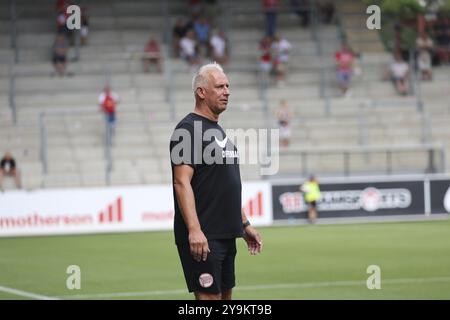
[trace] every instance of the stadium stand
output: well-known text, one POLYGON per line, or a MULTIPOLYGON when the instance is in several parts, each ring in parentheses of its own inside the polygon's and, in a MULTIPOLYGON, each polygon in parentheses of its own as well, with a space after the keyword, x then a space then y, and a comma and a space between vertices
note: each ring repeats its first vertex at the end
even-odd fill
MULTIPOLYGON (((137 0, 89 1, 89 45, 80 47, 78 54, 75 46, 70 47, 68 69, 72 76, 52 77, 51 48, 56 34, 54 1, 17 0, 15 9, 17 16, 16 24, 11 22, 11 9, 7 3, 0 4, 0 153, 10 149, 20 164, 25 189, 64 187, 169 183, 171 178, 168 157, 168 142, 175 123, 193 108, 193 95, 190 87, 192 74, 184 62, 171 54, 170 31, 178 16, 187 17, 186 0, 165 2, 137 0), (97 104, 97 97, 106 83, 110 83, 123 100, 118 107, 116 137, 109 151, 105 142, 105 125, 97 104), (162 73, 145 73, 142 68, 141 53, 150 36, 158 40, 164 53, 162 73), (11 44, 15 24, 17 32, 15 51, 11 44)), ((313 23, 305 29, 287 5, 281 6, 276 32, 289 40, 293 47, 288 66, 286 84, 281 87, 262 81, 258 67, 258 46, 264 32, 260 0, 240 1, 226 1, 217 20, 226 32, 231 48, 230 60, 226 67, 232 87, 231 103, 221 122, 224 128, 275 128, 276 122, 272 115, 281 99, 286 99, 296 115, 292 122, 291 146, 280 151, 280 176, 313 172, 319 175, 335 175, 378 172, 422 172, 449 168, 450 145, 445 143, 450 140, 449 65, 433 68, 434 81, 425 83, 415 82, 414 93, 406 97, 399 97, 390 82, 382 80, 382 72, 391 60, 391 54, 385 51, 375 31, 364 30, 365 21, 362 16, 348 14, 359 10, 358 1, 343 0, 331 24, 313 23), (354 51, 360 52, 360 72, 351 83, 352 97, 342 97, 336 84, 334 55, 345 35, 354 51), (430 154, 435 165, 430 168, 430 154), (355 28, 365 31, 355 32, 355 28)), ((257 165, 241 166, 243 180, 261 179, 257 165)))

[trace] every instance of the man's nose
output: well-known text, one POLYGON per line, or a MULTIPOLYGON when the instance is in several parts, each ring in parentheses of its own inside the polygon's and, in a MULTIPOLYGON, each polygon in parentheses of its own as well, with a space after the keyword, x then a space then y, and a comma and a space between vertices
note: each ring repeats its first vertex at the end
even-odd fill
POLYGON ((225 96, 229 96, 230 95, 230 91, 228 87, 225 87, 223 95, 224 93, 225 96))

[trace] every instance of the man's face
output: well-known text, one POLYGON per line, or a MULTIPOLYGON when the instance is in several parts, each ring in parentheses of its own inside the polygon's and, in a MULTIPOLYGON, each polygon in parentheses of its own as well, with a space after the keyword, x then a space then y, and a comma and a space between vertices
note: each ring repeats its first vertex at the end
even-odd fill
POLYGON ((205 89, 205 99, 206 103, 213 113, 219 114, 226 110, 230 93, 229 86, 229 82, 227 76, 223 72, 214 70, 209 73, 208 85, 205 89))

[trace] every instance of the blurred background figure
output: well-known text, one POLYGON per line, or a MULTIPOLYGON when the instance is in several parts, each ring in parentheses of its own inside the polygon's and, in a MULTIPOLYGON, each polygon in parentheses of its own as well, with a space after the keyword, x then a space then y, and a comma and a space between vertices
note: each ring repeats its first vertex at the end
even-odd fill
POLYGON ((14 179, 16 187, 19 189, 21 188, 20 172, 17 168, 17 166, 16 162, 14 158, 10 152, 6 152, 0 162, 0 191, 4 191, 3 188, 3 180, 5 176, 7 177, 11 177, 14 179))
POLYGON ((198 45, 199 54, 203 56, 209 57, 210 55, 209 48, 210 26, 206 18, 202 17, 198 17, 195 21, 193 25, 193 29, 194 29, 198 45))
POLYGON ((409 80, 408 82, 409 74, 409 66, 403 59, 400 53, 396 53, 394 56, 394 61, 392 62, 388 71, 388 76, 393 82, 395 88, 397 92, 401 95, 407 95, 409 88, 409 80))
POLYGON ((228 61, 228 46, 226 37, 224 32, 220 30, 216 30, 210 40, 210 43, 212 55, 212 59, 222 65, 225 65, 228 61))
POLYGON ((288 40, 284 38, 278 36, 275 37, 271 47, 273 55, 273 66, 276 78, 277 84, 279 86, 283 86, 285 83, 287 65, 289 58, 289 54, 292 46, 288 40))
POLYGON ((428 35, 425 30, 422 30, 419 36, 416 41, 417 57, 417 61, 419 70, 421 74, 422 80, 432 80, 432 59, 433 41, 428 35))
POLYGON ((184 23, 183 19, 179 18, 178 18, 172 30, 172 48, 174 56, 179 57, 180 55, 180 42, 181 40, 185 35, 187 31, 185 23, 184 23))
POLYGON ((314 175, 311 175, 307 181, 303 183, 303 184, 300 188, 300 192, 302 192, 304 196, 305 201, 308 206, 308 219, 311 224, 315 224, 318 216, 317 211, 317 202, 321 196, 320 187, 318 182, 314 175))
POLYGON ((281 146, 285 147, 289 146, 290 142, 291 134, 291 122, 294 116, 292 109, 287 104, 286 100, 281 100, 279 105, 276 111, 276 117, 278 122, 280 138, 280 142, 281 146))
POLYGON ((55 71, 56 74, 60 76, 65 76, 66 74, 67 62, 67 55, 69 48, 69 44, 65 35, 63 34, 57 34, 54 44, 53 49, 53 57, 52 59, 55 71))
POLYGON ((343 95, 347 96, 347 97, 351 95, 351 91, 349 89, 351 79, 353 74, 353 70, 354 54, 345 41, 342 45, 340 50, 335 53, 335 58, 337 65, 337 77, 339 86, 343 95))
POLYGON ((98 102, 101 108, 101 110, 105 115, 105 120, 107 131, 107 136, 113 138, 114 134, 115 134, 116 114, 117 105, 120 101, 120 97, 117 93, 112 91, 109 85, 105 85, 103 92, 99 95, 98 102))
POLYGON ((290 0, 291 10, 298 16, 301 26, 305 28, 309 26, 310 21, 310 5, 309 0, 290 0))
POLYGON ((276 32, 276 21, 279 8, 280 2, 279 0, 263 0, 262 3, 263 10, 265 15, 265 32, 266 36, 270 37, 274 37, 276 32))
POLYGON ((155 65, 158 73, 162 72, 161 65, 161 52, 160 47, 156 40, 153 38, 151 38, 146 45, 144 51, 143 61, 144 67, 144 72, 148 73, 150 69, 150 64, 151 64, 155 65))
POLYGON ((81 6, 81 24, 80 35, 81 45, 85 46, 88 42, 89 26, 89 21, 88 16, 87 7, 83 6, 82 8, 81 6))
POLYGON ((195 68, 199 63, 198 50, 198 43, 195 36, 195 33, 191 28, 181 40, 180 43, 180 55, 188 64, 191 68, 195 68))

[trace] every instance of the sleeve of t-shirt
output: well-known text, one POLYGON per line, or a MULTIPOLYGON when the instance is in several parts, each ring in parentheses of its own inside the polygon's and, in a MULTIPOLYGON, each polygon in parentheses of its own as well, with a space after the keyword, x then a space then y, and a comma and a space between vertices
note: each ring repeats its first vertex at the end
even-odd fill
POLYGON ((99 96, 98 101, 99 104, 103 104, 105 98, 105 94, 103 93, 102 92, 99 96))
MULTIPOLYGON (((186 123, 178 126, 174 131, 171 137, 170 146, 170 157, 172 166, 181 165, 188 165, 195 169, 197 165, 196 160, 194 156, 195 149, 194 138, 194 127, 190 124, 186 123)), ((203 143, 200 140, 199 143, 203 143)))

